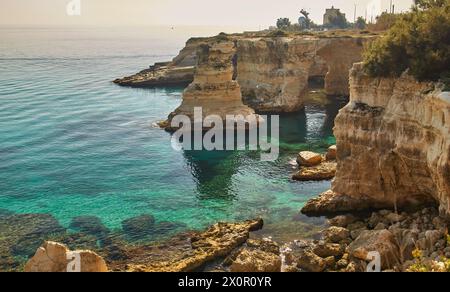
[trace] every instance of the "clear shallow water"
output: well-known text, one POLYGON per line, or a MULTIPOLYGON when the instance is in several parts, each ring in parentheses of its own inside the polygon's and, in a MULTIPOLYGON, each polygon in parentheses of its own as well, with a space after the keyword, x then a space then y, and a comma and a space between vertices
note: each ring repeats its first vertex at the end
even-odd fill
MULTIPOLYGON (((167 61, 183 47, 184 39, 154 36, 145 32, 135 33, 103 31, 1 30, 0 64, 0 209, 20 214, 35 213, 52 214, 66 229, 77 216, 97 216, 107 228, 121 232, 121 221, 144 214, 152 214, 158 222, 177 222, 176 231, 203 228, 218 221, 244 220, 262 216, 266 222, 266 227, 262 234, 270 234, 282 239, 303 236, 311 222, 297 213, 307 200, 329 188, 330 182, 299 183, 289 180, 293 170, 289 163, 299 151, 308 149, 322 151, 335 142, 332 135, 333 119, 343 102, 336 102, 326 105, 308 105, 306 111, 281 117, 281 155, 277 162, 260 162, 258 154, 250 152, 177 152, 171 148, 170 134, 151 126, 153 122, 163 119, 181 103, 181 89, 138 89, 124 88, 114 85, 110 80, 135 72, 156 61, 167 61)), ((173 230, 164 230, 164 235, 170 234, 173 230)))

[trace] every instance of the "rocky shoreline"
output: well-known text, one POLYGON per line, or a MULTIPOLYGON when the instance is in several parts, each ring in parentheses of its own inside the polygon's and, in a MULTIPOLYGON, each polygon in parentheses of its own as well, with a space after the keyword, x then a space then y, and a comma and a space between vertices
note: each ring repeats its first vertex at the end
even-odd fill
MULTIPOLYGON (((92 251, 73 251, 81 255, 84 271, 97 272, 189 272, 196 271, 219 272, 362 272, 369 271, 406 272, 450 272, 450 237, 448 231, 448 218, 439 214, 437 208, 431 207, 416 211, 398 213, 388 210, 384 210, 366 213, 339 215, 328 220, 329 227, 316 235, 317 239, 299 239, 289 243, 277 243, 270 238, 254 239, 250 233, 262 229, 264 224, 262 218, 239 223, 217 223, 205 231, 179 235, 166 242, 160 244, 125 247, 122 251, 124 257, 120 260, 107 260, 107 264, 102 257, 92 251), (370 265, 373 260, 374 252, 379 253, 380 267, 370 265)), ((24 270, 30 272, 65 271, 68 262, 66 255, 69 251, 67 247, 58 243, 46 242, 27 263, 24 270)))

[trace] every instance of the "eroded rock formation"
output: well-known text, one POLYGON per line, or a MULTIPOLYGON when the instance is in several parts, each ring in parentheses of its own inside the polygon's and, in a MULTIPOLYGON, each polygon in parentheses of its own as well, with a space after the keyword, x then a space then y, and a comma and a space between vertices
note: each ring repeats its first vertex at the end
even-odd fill
POLYGON ((218 41, 213 43, 201 45, 198 51, 198 60, 193 82, 184 90, 182 105, 172 113, 169 118, 169 123, 175 115, 186 115, 194 122, 194 108, 201 108, 203 117, 215 115, 225 120, 227 115, 243 116, 244 117, 252 116, 257 120, 258 118, 250 107, 243 104, 240 87, 237 81, 233 79, 234 71, 233 59, 236 53, 235 43, 232 41, 218 41))
POLYGON ((355 64, 351 72, 351 92, 350 103, 339 114, 336 120, 335 134, 337 139, 338 159, 337 173, 332 190, 309 202, 302 211, 307 215, 360 210, 370 208, 397 208, 427 204, 438 203, 442 212, 450 215, 450 98, 448 92, 442 92, 438 84, 417 82, 406 74, 397 79, 381 78, 371 78, 363 73, 362 64, 355 64))
POLYGON ((308 81, 310 77, 325 76, 325 92, 329 95, 349 95, 348 73, 354 63, 362 60, 363 43, 371 38, 354 37, 341 38, 295 37, 283 37, 281 38, 260 38, 242 39, 237 42, 238 50, 238 67, 237 77, 242 89, 244 102, 259 111, 280 112, 294 112, 304 107, 304 95, 308 92, 308 81))
POLYGON ((194 78, 195 67, 197 63, 197 48, 206 41, 202 39, 191 39, 187 41, 186 45, 172 61, 156 63, 148 68, 136 74, 114 80, 114 83, 122 86, 139 87, 177 86, 186 86, 192 82, 194 78))
MULTIPOLYGON (((188 89, 184 109, 197 104, 193 99, 193 95, 202 102, 207 99, 223 99, 224 89, 228 95, 238 97, 237 91, 242 92, 243 100, 245 104, 258 111, 273 112, 293 112, 303 108, 304 97, 308 90, 308 82, 310 78, 317 77, 325 78, 325 92, 329 95, 349 95, 348 73, 353 63, 361 61, 364 42, 372 40, 373 36, 362 35, 329 37, 320 34, 312 36, 269 37, 263 34, 257 35, 241 34, 243 35, 221 35, 210 38, 198 38, 189 40, 185 48, 171 62, 163 63, 158 63, 154 66, 135 75, 115 80, 116 84, 129 86, 146 87, 177 85, 186 85, 194 81, 188 89), (205 48, 209 46, 212 58, 216 58, 221 50, 223 59, 234 55, 232 67, 223 64, 213 64, 217 62, 211 59, 208 64, 205 48), (235 48, 225 48, 234 42, 235 48), (217 84, 220 79, 222 84, 220 89, 217 84), (212 81, 213 75, 217 79, 212 81), (230 77, 230 73, 233 78, 233 83, 230 77)), ((229 104, 228 108, 239 107, 238 111, 242 111, 242 105, 238 101, 235 105, 229 104)), ((211 102, 212 111, 218 111, 215 103, 211 102)))
POLYGON ((144 272, 192 272, 217 259, 226 257, 236 249, 243 245, 249 238, 250 232, 259 230, 263 227, 263 223, 262 219, 258 219, 239 223, 218 223, 213 226, 204 232, 188 234, 182 234, 161 245, 142 246, 130 247, 126 248, 127 258, 121 261, 116 261, 110 264, 111 269, 115 271, 144 272))
POLYGON ((67 272, 68 270, 77 272, 107 272, 108 270, 106 263, 102 258, 92 251, 75 251, 71 252, 65 245, 54 242, 45 242, 41 247, 37 249, 36 254, 27 263, 24 268, 24 272, 67 272), (73 270, 70 270, 72 259, 74 264, 73 270))

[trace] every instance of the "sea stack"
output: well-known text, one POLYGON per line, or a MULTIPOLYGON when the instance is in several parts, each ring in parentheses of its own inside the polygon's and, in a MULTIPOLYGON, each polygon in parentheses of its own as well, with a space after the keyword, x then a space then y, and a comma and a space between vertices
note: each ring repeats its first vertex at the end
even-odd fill
POLYGON ((171 113, 166 124, 167 128, 171 129, 170 123, 175 115, 186 115, 193 121, 195 108, 201 108, 203 117, 214 115, 220 116, 224 122, 228 115, 240 116, 259 119, 253 109, 243 104, 240 86, 235 79, 235 68, 234 63, 236 52, 236 46, 234 41, 220 39, 215 42, 200 45, 198 49, 198 61, 194 77, 194 81, 187 87, 183 93, 183 100, 181 106, 171 113))

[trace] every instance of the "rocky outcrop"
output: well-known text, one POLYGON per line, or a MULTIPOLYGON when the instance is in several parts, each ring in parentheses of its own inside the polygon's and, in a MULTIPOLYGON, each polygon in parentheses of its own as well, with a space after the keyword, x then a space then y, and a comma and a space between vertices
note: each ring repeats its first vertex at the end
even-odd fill
POLYGON ((121 261, 116 261, 110 264, 111 269, 115 271, 144 272, 191 272, 201 268, 206 264, 218 259, 227 257, 235 250, 245 244, 249 238, 251 232, 259 230, 263 227, 263 221, 260 219, 239 223, 218 223, 213 226, 204 232, 197 232, 190 234, 181 234, 169 241, 159 245, 128 247, 125 252, 128 257, 121 261))
MULTIPOLYGON (((185 48, 171 62, 159 63, 135 75, 115 80, 117 84, 126 86, 145 87, 180 85, 187 85, 194 82, 188 91, 201 99, 207 98, 211 99, 215 90, 215 100, 222 98, 225 89, 235 95, 241 90, 244 103, 257 111, 276 112, 294 112, 304 107, 304 97, 308 90, 308 79, 315 77, 321 77, 325 79, 325 92, 329 95, 349 95, 348 73, 353 63, 361 61, 363 44, 371 40, 374 36, 354 36, 326 37, 322 35, 309 36, 295 35, 288 37, 269 37, 263 34, 221 35, 209 38, 197 38, 189 40, 185 48), (218 42, 228 42, 236 44, 232 54, 233 67, 232 72, 233 79, 237 80, 239 85, 233 83, 223 84, 221 89, 211 87, 215 82, 198 82, 199 78, 218 73, 223 78, 224 71, 223 64, 216 67, 205 66, 205 47, 210 47, 213 53, 218 42), (204 54, 198 54, 199 49, 204 54)), ((187 100, 185 106, 192 107, 187 100)), ((238 102, 235 107, 243 107, 238 102)))
POLYGON ((389 210, 383 210, 375 212, 363 213, 358 216, 346 214, 335 217, 329 221, 332 226, 322 232, 320 240, 303 240, 292 242, 283 246, 281 250, 284 261, 283 270, 294 271, 320 272, 325 271, 355 272, 376 271, 448 271, 450 254, 450 241, 448 237, 448 224, 446 219, 440 215, 436 208, 425 208, 420 211, 411 213, 396 213, 389 210))
POLYGON ((335 161, 328 161, 320 164, 316 166, 308 167, 303 167, 297 172, 292 176, 292 179, 298 181, 319 181, 330 180, 334 178, 336 173, 336 165, 337 165, 335 161))
POLYGON ((330 180, 334 178, 336 173, 337 164, 335 158, 336 146, 331 146, 326 154, 322 155, 318 153, 307 151, 300 152, 297 158, 297 163, 300 167, 300 170, 293 174, 292 179, 299 181, 315 181, 330 180))
MULTIPOLYGON (((184 115, 189 117, 193 123, 194 119, 194 108, 201 108, 203 117, 214 115, 220 117, 224 122, 227 115, 242 116, 246 118, 249 116, 255 118, 255 121, 259 119, 252 109, 243 104, 240 87, 237 81, 233 79, 234 71, 233 59, 236 53, 235 42, 223 40, 208 44, 203 44, 198 51, 198 62, 193 83, 188 86, 183 93, 183 100, 181 106, 174 111, 169 117, 169 123, 175 115, 184 115)), ((170 125, 169 128, 174 128, 170 125)))
POLYGON ((192 82, 194 78, 195 67, 197 63, 197 48, 208 40, 201 39, 191 39, 187 41, 186 45, 172 61, 168 62, 162 62, 156 63, 148 68, 136 74, 114 80, 114 83, 122 86, 139 87, 152 87, 175 86, 186 86, 192 82))
POLYGON ((293 112, 303 108, 305 95, 308 91, 308 81, 310 77, 321 76, 325 78, 325 92, 329 95, 349 95, 348 73, 354 63, 362 60, 363 43, 371 38, 360 37, 338 38, 326 38, 298 36, 296 37, 268 38, 260 38, 242 39, 237 42, 238 49, 237 76, 238 81, 241 86, 244 102, 259 111, 278 112, 293 112))
POLYGON ((322 155, 318 153, 316 153, 309 151, 304 151, 300 152, 297 158, 297 163, 301 166, 311 167, 312 166, 316 166, 322 163, 323 159, 322 155))
POLYGON ((24 272, 66 272, 70 271, 77 272, 107 272, 108 270, 106 263, 99 255, 91 251, 70 251, 65 245, 54 242, 45 242, 36 252, 36 253, 27 263, 24 268, 24 272))
POLYGON ((302 211, 307 214, 314 215, 332 212, 356 211, 372 208, 398 208, 438 203, 441 211, 450 215, 450 98, 448 92, 442 92, 438 84, 417 82, 406 74, 397 79, 383 78, 371 78, 364 74, 362 64, 356 64, 351 72, 351 90, 350 103, 339 114, 336 120, 335 133, 338 151, 337 156, 338 162, 337 171, 332 190, 309 202, 302 211))

